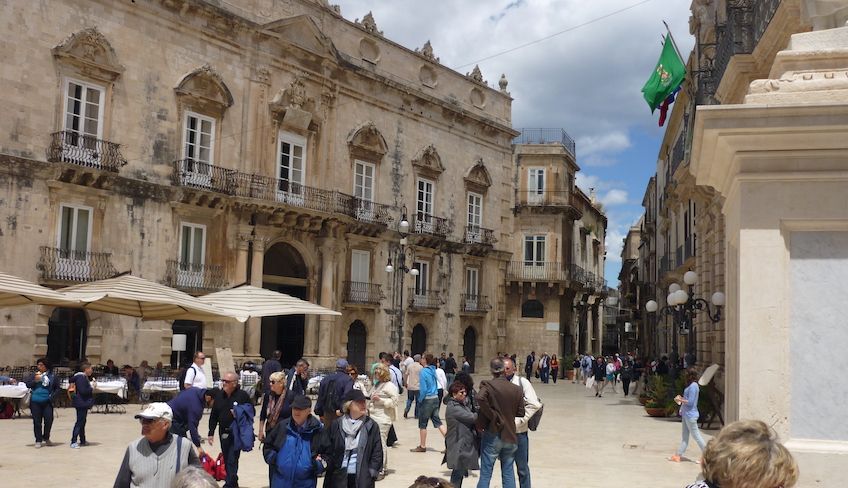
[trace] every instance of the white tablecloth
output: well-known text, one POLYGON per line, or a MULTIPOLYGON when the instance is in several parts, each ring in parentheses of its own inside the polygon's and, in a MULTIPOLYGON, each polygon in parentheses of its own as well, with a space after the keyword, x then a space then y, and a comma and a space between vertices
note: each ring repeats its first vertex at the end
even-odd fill
POLYGON ((179 385, 177 379, 164 380, 160 380, 147 380, 142 387, 142 391, 147 392, 179 392, 179 385))
POLYGON ((25 383, 20 383, 17 385, 0 385, 0 397, 4 398, 8 398, 21 399, 25 397, 29 391, 25 383))
MULTIPOLYGON (((123 399, 127 397, 127 380, 123 378, 118 379, 96 381, 95 384, 94 393, 107 393, 114 394, 123 399)), ((66 390, 68 389, 69 383, 67 379, 66 379, 61 382, 61 387, 66 390)))

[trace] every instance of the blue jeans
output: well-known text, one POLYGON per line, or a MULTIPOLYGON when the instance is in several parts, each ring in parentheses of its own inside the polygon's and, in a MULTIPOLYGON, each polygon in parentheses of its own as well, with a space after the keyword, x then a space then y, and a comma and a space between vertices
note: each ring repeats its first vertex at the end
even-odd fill
POLYGON ((506 443, 501 440, 498 434, 485 431, 481 443, 481 463, 480 477, 478 483, 477 488, 488 488, 490 484, 492 476, 495 461, 499 458, 501 465, 502 488, 516 488, 514 471, 515 457, 517 449, 517 444, 506 443))
POLYGON ((76 412, 76 421, 73 427, 72 434, 71 443, 76 443, 78 438, 83 444, 87 443, 85 429, 87 418, 88 408, 75 408, 76 412))
POLYGON ((225 488, 233 488, 238 486, 238 466, 240 454, 239 450, 235 448, 232 433, 231 435, 228 430, 220 434, 221 449, 224 455, 226 473, 225 488), (227 438, 222 437, 227 433, 227 438))
POLYGON ((40 442, 49 441, 52 426, 54 418, 52 403, 48 402, 30 402, 30 409, 33 420, 35 441, 40 442))
POLYGON ((515 459, 518 475, 520 488, 531 488, 531 478, 529 464, 529 437, 527 432, 517 434, 518 442, 515 454, 515 459))
POLYGON ((406 417, 410 409, 413 401, 415 405, 414 410, 414 414, 415 418, 418 418, 419 408, 419 390, 409 390, 408 388, 407 393, 408 393, 407 400, 404 412, 404 416, 406 417))
POLYGON ((682 440, 679 448, 677 452, 678 455, 683 455, 688 446, 689 440, 689 434, 691 433, 695 441, 702 452, 704 451, 706 444, 702 437, 697 424, 697 418, 693 418, 683 417, 682 422, 682 440))
POLYGON ((547 384, 549 381, 549 373, 550 369, 547 367, 542 367, 544 368, 540 368, 540 378, 543 383, 547 384))

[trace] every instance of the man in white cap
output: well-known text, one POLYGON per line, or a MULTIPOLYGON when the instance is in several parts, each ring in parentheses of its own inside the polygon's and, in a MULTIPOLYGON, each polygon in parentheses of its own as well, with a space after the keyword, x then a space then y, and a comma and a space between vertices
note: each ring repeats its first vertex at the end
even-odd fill
POLYGON ((144 410, 135 416, 142 425, 142 437, 130 443, 126 451, 113 488, 146 487, 154 488, 170 486, 171 482, 179 471, 189 465, 200 466, 199 459, 190 441, 184 437, 173 435, 169 432, 173 418, 172 410, 167 403, 158 402, 149 404, 144 410))

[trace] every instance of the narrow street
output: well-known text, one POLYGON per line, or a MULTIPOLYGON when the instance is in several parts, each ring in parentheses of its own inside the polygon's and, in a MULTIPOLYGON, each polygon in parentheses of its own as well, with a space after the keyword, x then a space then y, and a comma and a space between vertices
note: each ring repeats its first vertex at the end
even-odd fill
MULTIPOLYGON (((601 399, 583 387, 569 382, 543 385, 535 379, 533 383, 545 405, 545 411, 539 430, 531 434, 530 452, 533 486, 539 488, 579 487, 584 488, 603 488, 613 486, 640 486, 682 488, 695 479, 699 471, 697 463, 700 454, 693 441, 687 453, 692 461, 675 464, 664 460, 676 449, 680 436, 680 421, 649 418, 635 399, 624 398, 619 385, 617 394, 607 391, 601 399)), ((138 410, 138 405, 128 405, 126 414, 90 414, 87 429, 92 446, 74 450, 67 446, 75 413, 70 409, 59 409, 52 436, 57 445, 36 450, 33 446, 31 418, 22 418, 0 422, 0 437, 8 449, 0 463, 4 486, 51 486, 60 474, 65 486, 111 487, 127 444, 140 434, 140 425, 132 417, 138 410)), ((441 463, 443 443, 434 429, 430 428, 427 453, 410 453, 409 449, 415 446, 418 438, 417 421, 411 418, 395 422, 401 444, 390 450, 389 465, 393 472, 377 487, 406 488, 420 474, 449 478, 450 473, 441 463)), ((255 451, 241 454, 240 486, 250 488, 267 487, 267 468, 262 460, 258 442, 255 451)), ((476 487, 478 471, 464 482, 465 487, 476 487)), ((500 487, 500 473, 496 470, 491 488, 500 487)), ((201 434, 205 436, 207 423, 205 416, 200 425, 201 434)), ((209 451, 217 457, 218 446, 217 442, 209 451)), ((705 433, 706 440, 714 430, 705 433)))

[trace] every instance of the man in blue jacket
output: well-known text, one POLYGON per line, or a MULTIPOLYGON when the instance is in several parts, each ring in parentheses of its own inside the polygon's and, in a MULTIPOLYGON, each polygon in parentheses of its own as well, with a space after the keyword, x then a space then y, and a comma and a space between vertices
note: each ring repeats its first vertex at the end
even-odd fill
POLYGON ((282 419, 267 436, 263 449, 264 460, 271 466, 270 475, 270 488, 316 488, 317 478, 327 467, 318 452, 323 425, 310 413, 311 401, 307 396, 298 395, 291 401, 292 413, 290 418, 282 419))
POLYGON ((436 377, 436 363, 437 359, 431 354, 426 354, 422 360, 424 367, 420 373, 420 384, 419 397, 421 401, 418 418, 420 438, 420 445, 410 450, 412 452, 426 452, 427 425, 428 421, 432 421, 433 426, 439 430, 443 437, 446 435, 447 429, 442 423, 439 414, 440 404, 438 394, 438 387, 436 377))
POLYGON ((80 366, 80 371, 75 374, 68 382, 74 385, 74 392, 72 396, 72 405, 75 409, 76 413, 76 421, 73 428, 70 448, 77 449, 88 444, 85 429, 88 411, 94 406, 94 386, 96 383, 93 378, 93 369, 89 362, 83 362, 80 366))
POLYGON ((336 372, 323 378, 320 383, 318 397, 315 407, 315 413, 320 416, 323 424, 327 426, 334 420, 342 415, 341 411, 342 405, 341 399, 353 388, 353 378, 345 371, 349 363, 343 358, 336 361, 336 372))
POLYGON ((184 437, 188 437, 186 433, 190 433, 190 438, 195 447, 198 449, 198 458, 203 452, 200 445, 201 437, 198 431, 198 426, 203 414, 204 406, 211 406, 214 398, 219 391, 216 389, 209 389, 189 388, 181 391, 175 398, 166 403, 171 407, 173 414, 173 418, 170 429, 170 433, 184 437))

